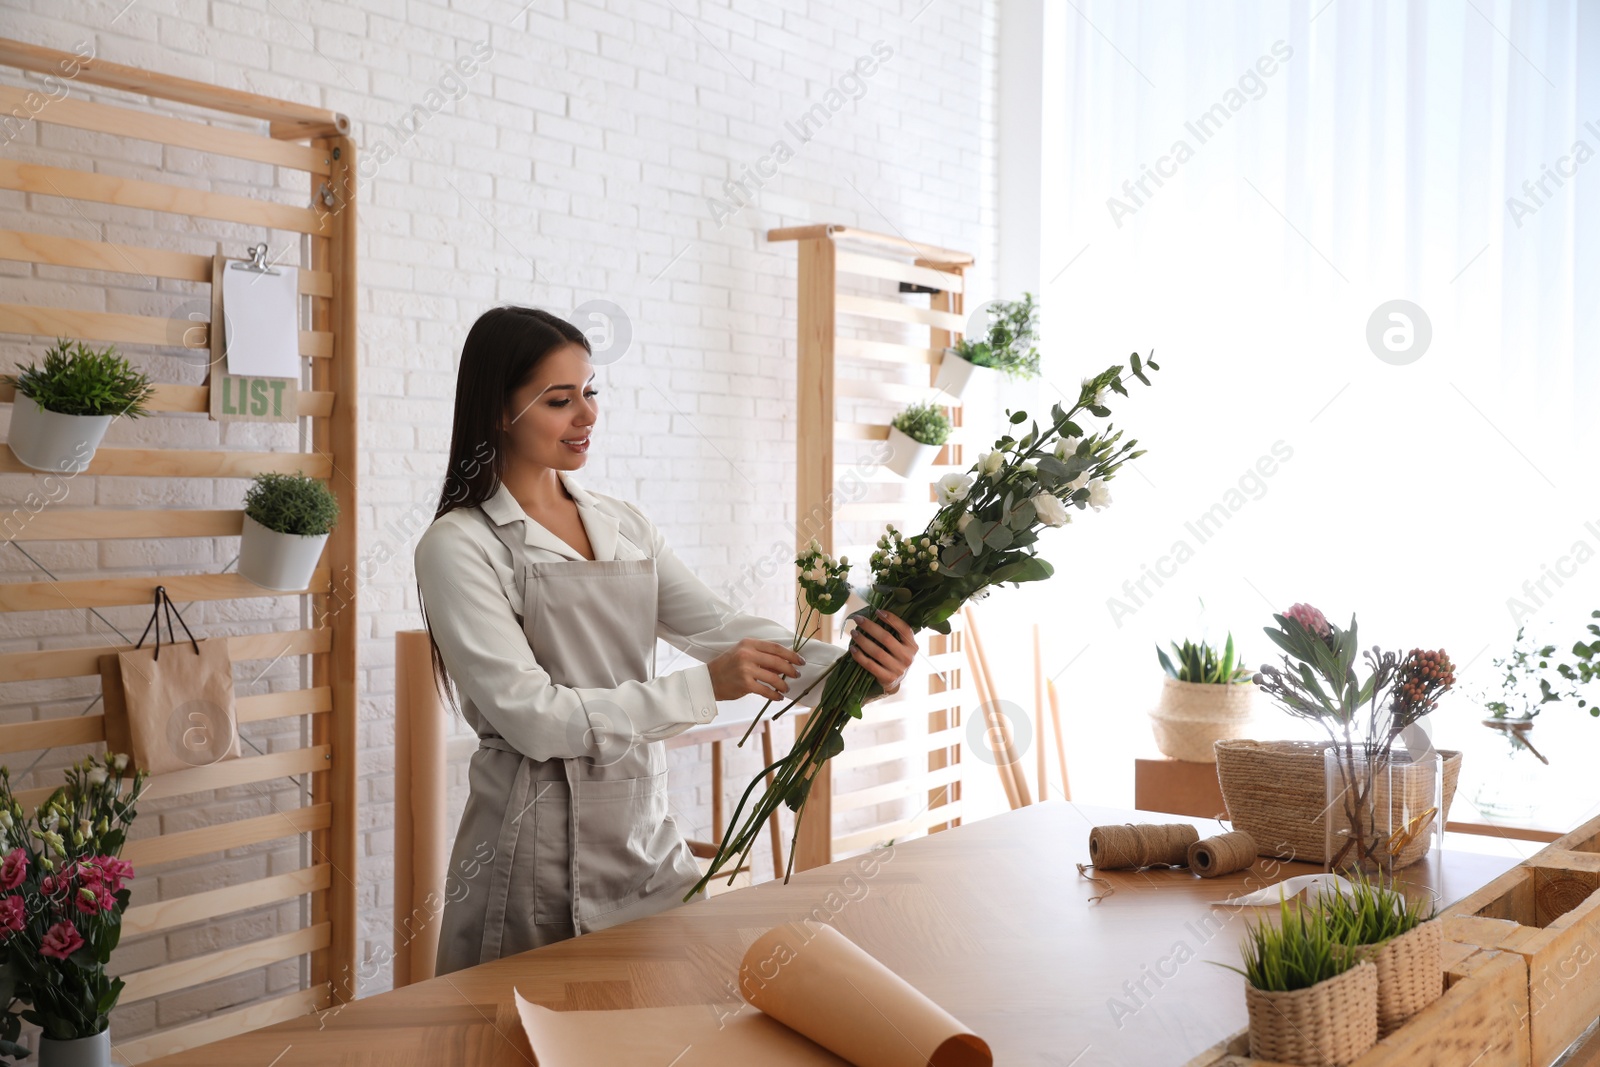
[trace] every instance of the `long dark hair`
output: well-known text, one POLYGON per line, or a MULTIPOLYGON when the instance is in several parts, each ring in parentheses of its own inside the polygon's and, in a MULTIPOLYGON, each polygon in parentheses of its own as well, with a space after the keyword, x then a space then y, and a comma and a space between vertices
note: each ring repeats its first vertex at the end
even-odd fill
MULTIPOLYGON (((449 460, 434 521, 453 510, 479 506, 497 492, 504 474, 508 450, 502 420, 508 412, 511 396, 530 379, 538 367, 553 351, 574 343, 593 353, 587 337, 572 324, 544 310, 518 306, 500 306, 483 313, 472 326, 465 341, 459 363, 449 460)), ((459 714, 444 662, 432 632, 419 583, 418 598, 430 639, 432 668, 436 685, 459 714)))

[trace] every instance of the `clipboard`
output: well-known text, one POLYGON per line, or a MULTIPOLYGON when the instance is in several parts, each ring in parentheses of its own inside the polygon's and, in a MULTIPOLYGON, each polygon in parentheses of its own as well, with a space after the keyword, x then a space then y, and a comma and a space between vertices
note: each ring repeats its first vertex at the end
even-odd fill
MULTIPOLYGON (((286 287, 298 289, 297 269, 271 267, 266 261, 267 244, 261 242, 250 249, 250 260, 228 260, 219 254, 213 257, 212 304, 210 339, 211 355, 207 379, 210 417, 215 421, 292 422, 299 418, 300 367, 298 317, 287 320, 287 337, 282 321, 273 324, 279 331, 278 346, 292 346, 294 375, 262 374, 234 374, 229 371, 228 339, 235 331, 227 316, 225 296, 230 280, 248 276, 271 277, 286 287)), ((289 370, 286 359, 283 368, 268 368, 289 370)), ((234 286, 235 299, 241 290, 234 286)))

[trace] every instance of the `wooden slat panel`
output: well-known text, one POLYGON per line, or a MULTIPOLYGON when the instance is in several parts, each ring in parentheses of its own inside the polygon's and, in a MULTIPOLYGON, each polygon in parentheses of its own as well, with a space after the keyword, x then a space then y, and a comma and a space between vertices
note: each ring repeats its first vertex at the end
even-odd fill
POLYGON ((966 730, 964 726, 926 734, 918 734, 912 737, 863 747, 848 747, 831 761, 841 768, 866 766, 895 760, 911 758, 928 751, 958 745, 964 740, 966 730))
MULTIPOLYGON (((191 386, 172 384, 155 384, 152 398, 144 404, 151 413, 209 413, 209 386, 191 386)), ((331 415, 333 407, 333 392, 302 390, 298 394, 298 411, 301 416, 324 417, 331 415)), ((0 382, 0 402, 15 403, 16 387, 0 382)))
POLYGON ((942 350, 893 342, 847 337, 836 338, 837 354, 844 357, 915 366, 929 366, 938 364, 943 357, 942 350))
POLYGON ((223 951, 155 967, 121 976, 125 982, 119 1004, 134 1002, 251 970, 327 947, 330 933, 329 923, 320 923, 301 930, 230 948, 223 951))
MULTIPOLYGON (((152 603, 152 592, 156 584, 162 584, 175 601, 212 601, 239 598, 254 598, 297 595, 293 593, 266 589, 235 573, 211 573, 207 574, 168 576, 145 576, 89 580, 0 583, 0 611, 72 610, 93 607, 122 606, 152 603)), ((324 563, 314 572, 308 591, 323 592, 330 588, 329 569, 324 563)))
POLYGON ((898 843, 903 843, 903 838, 920 833, 931 826, 946 823, 961 815, 961 801, 955 800, 948 804, 937 805, 911 818, 864 829, 836 837, 834 841, 835 852, 846 853, 873 846, 879 842, 893 838, 898 843))
POLYGON ((0 520, 0 536, 21 541, 241 536, 244 511, 239 509, 193 510, 125 508, 48 508, 25 520, 26 524, 15 530, 6 522, 0 520))
MULTIPOLYGON (((213 256, 178 252, 132 245, 19 231, 0 230, 0 259, 56 266, 132 274, 153 278, 164 278, 211 284, 213 256)), ((298 273, 299 291, 306 295, 328 297, 332 292, 332 277, 329 272, 300 269, 298 273)))
POLYGON ((847 294, 838 294, 836 298, 838 312, 865 316, 881 320, 933 326, 957 333, 964 332, 966 323, 963 317, 951 313, 916 307, 902 303, 847 294))
POLYGON ((219 1040, 325 1009, 332 1004, 327 984, 322 985, 296 992, 238 1010, 131 1040, 115 1042, 114 1053, 118 1059, 137 1064, 160 1057, 172 1055, 219 1040))
MULTIPOLYGON (((174 322, 169 318, 51 307, 0 303, 0 332, 49 338, 70 337, 78 340, 175 347, 173 336, 174 322)), ((316 358, 331 358, 333 342, 331 332, 299 331, 299 350, 301 355, 316 358)), ((197 321, 188 326, 182 347, 200 349, 209 346, 209 323, 197 321)))
POLYGON ((314 210, 158 183, 0 159, 0 187, 22 192, 242 223, 304 233, 318 233, 322 224, 314 210))
POLYGON ((267 815, 130 841, 125 845, 122 857, 137 867, 162 864, 298 835, 327 827, 331 818, 331 804, 318 804, 288 809, 267 815))
POLYGON ((897 235, 889 235, 836 224, 814 224, 805 226, 774 228, 767 232, 767 241, 802 240, 824 238, 834 241, 849 241, 888 246, 918 255, 919 259, 945 266, 958 267, 970 265, 974 260, 971 254, 913 242, 897 235))
POLYGON ((925 789, 934 788, 959 780, 962 767, 956 763, 936 770, 887 783, 847 792, 836 789, 834 795, 834 812, 850 810, 874 805, 903 797, 908 797, 925 789))
POLYGON ((294 139, 319 135, 328 130, 348 132, 349 118, 339 113, 194 80, 115 63, 97 57, 85 59, 80 55, 12 39, 0 38, 0 63, 23 70, 69 77, 80 84, 105 86, 218 111, 246 116, 275 124, 274 137, 285 136, 294 139), (278 126, 285 127, 281 134, 275 130, 278 126))
POLYGON ((962 406, 961 399, 933 389, 929 386, 917 386, 904 383, 874 381, 865 379, 838 377, 835 382, 837 395, 880 400, 898 403, 935 402, 941 407, 954 408, 962 406))
MULTIPOLYGON (((34 121, 126 137, 326 175, 330 173, 330 162, 325 155, 307 147, 219 126, 212 126, 69 97, 55 100, 33 114, 34 121)), ((27 114, 26 98, 39 95, 34 91, 0 85, 0 111, 10 112, 19 107, 27 114)))
MULTIPOLYGON (((192 449, 142 449, 98 448, 85 473, 92 475, 156 477, 251 478, 262 472, 290 473, 299 472, 314 478, 325 479, 331 477, 333 464, 331 457, 323 453, 279 452, 256 452, 192 449)), ((23 465, 8 448, 0 452, 0 473, 43 474, 23 465)))
MULTIPOLYGON (((226 760, 215 764, 166 773, 148 778, 143 797, 153 800, 225 788, 283 777, 328 770, 330 746, 321 746, 226 760)), ((15 792, 15 798, 29 810, 45 801, 53 790, 52 786, 15 792)))
POLYGON ((324 863, 280 875, 129 908, 122 918, 122 935, 124 940, 167 930, 237 912, 296 899, 304 894, 327 889, 331 882, 331 865, 324 863))
MULTIPOLYGON (((104 714, 60 716, 39 721, 0 725, 0 754, 105 742, 104 714)), ((331 710, 331 691, 324 686, 305 689, 236 697, 236 715, 239 722, 253 722, 324 713, 331 710)))
MULTIPOLYGON (((100 656, 133 649, 132 643, 110 646, 92 646, 44 651, 31 651, 0 654, 0 681, 15 682, 62 678, 99 676, 98 660, 100 656)), ((230 661, 235 663, 261 659, 274 659, 285 655, 326 654, 331 648, 331 631, 326 627, 306 630, 276 631, 227 637, 230 661)))
POLYGON ((857 253, 839 251, 836 255, 836 270, 840 272, 910 283, 955 292, 962 292, 964 288, 964 278, 962 274, 913 265, 902 261, 857 253))

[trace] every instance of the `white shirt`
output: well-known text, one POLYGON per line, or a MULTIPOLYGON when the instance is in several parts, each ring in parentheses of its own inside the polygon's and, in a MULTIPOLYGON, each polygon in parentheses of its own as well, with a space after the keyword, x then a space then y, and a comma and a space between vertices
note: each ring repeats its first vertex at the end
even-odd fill
MULTIPOLYGON (((539 760, 599 754, 593 731, 570 729, 571 724, 587 725, 584 700, 607 700, 625 709, 641 742, 659 741, 712 720, 718 712, 707 663, 749 637, 794 647, 795 633, 768 619, 738 612, 696 577, 674 553, 653 523, 628 501, 583 489, 566 471, 557 474, 575 501, 597 561, 654 558, 658 581, 656 636, 702 662, 647 681, 630 681, 614 689, 587 689, 556 685, 534 657, 522 625, 523 604, 517 600, 514 564, 504 544, 465 508, 450 512, 429 525, 414 551, 415 571, 426 617, 469 724, 482 733, 482 721, 524 755, 539 760)), ((527 515, 503 483, 481 506, 485 516, 500 525, 526 518, 524 563, 585 559, 571 546, 527 515)), ((806 660, 778 707, 815 681, 846 649, 812 638, 800 653, 806 660)), ((823 688, 820 684, 798 702, 813 708, 823 688)))

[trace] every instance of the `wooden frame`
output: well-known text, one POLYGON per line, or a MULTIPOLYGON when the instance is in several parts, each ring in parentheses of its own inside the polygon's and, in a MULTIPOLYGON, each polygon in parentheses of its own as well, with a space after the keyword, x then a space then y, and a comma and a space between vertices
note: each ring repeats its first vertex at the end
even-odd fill
MULTIPOLYGON (((874 540, 889 521, 903 531, 921 528, 931 515, 935 481, 946 472, 966 469, 959 399, 944 397, 954 429, 951 440, 913 485, 914 497, 900 502, 835 500, 839 469, 858 442, 886 442, 893 411, 908 401, 936 399, 932 384, 943 352, 962 333, 965 272, 974 260, 966 253, 920 245, 903 238, 834 225, 771 229, 766 239, 798 244, 797 552, 816 539, 827 553, 866 560, 871 545, 845 545, 837 527, 852 523, 870 523, 874 540), (840 420, 836 406, 842 399, 880 412, 869 419, 840 420), (883 337, 890 329, 926 329, 926 340, 883 337), (884 281, 912 288, 909 295, 882 293, 884 281), (883 380, 883 370, 916 376, 912 382, 883 380), (841 317, 860 328, 841 330, 841 317), (932 289, 925 304, 917 294, 932 289)), ((923 634, 926 684, 914 672, 899 695, 872 702, 852 732, 858 739, 818 772, 795 846, 794 869, 805 870, 888 839, 945 829, 960 824, 964 630, 957 616, 950 635, 923 634), (908 801, 915 813, 835 834, 834 814, 908 801), (908 778, 896 776, 845 793, 835 788, 834 773, 877 766, 880 779, 904 759, 925 763, 908 778), (859 741, 872 726, 903 721, 907 738, 876 743, 859 741)), ((833 642, 837 616, 821 616, 813 622, 811 636, 833 642)), ((795 730, 804 728, 805 714, 795 715, 795 730)))
MULTIPOLYGON (((356 639, 357 397, 356 151, 341 114, 0 38, 0 64, 85 86, 115 89, 266 123, 265 135, 152 112, 141 105, 83 100, 70 91, 33 108, 28 88, 0 87, 0 110, 22 109, 27 121, 306 172, 309 207, 272 200, 270 187, 257 195, 226 195, 95 172, 92 158, 79 170, 0 159, 0 188, 32 195, 150 210, 163 216, 216 220, 301 235, 300 292, 310 311, 300 350, 310 363, 299 414, 310 421, 309 451, 267 452, 156 447, 99 449, 86 475, 242 479, 264 471, 299 471, 330 482, 342 515, 309 588, 298 594, 316 622, 312 627, 228 637, 230 660, 276 662, 288 657, 310 656, 310 688, 238 698, 240 723, 300 718, 310 743, 298 749, 257 754, 153 778, 146 796, 152 799, 241 787, 286 775, 310 779, 305 805, 264 815, 145 835, 156 815, 139 821, 124 854, 137 868, 309 835, 311 865, 263 878, 135 906, 124 915, 125 941, 254 908, 300 901, 310 919, 299 929, 127 973, 122 1005, 298 958, 310 974, 306 988, 116 1044, 118 1059, 139 1063, 355 998, 357 825, 356 639)), ((232 537, 240 534, 243 510, 67 508, 53 505, 5 525, 4 540, 16 542, 232 537)), ((21 581, 0 585, 0 612, 28 612, 147 603, 159 583, 178 601, 235 601, 286 596, 254 585, 236 574, 151 575, 72 581, 21 581)), ((0 259, 42 267, 86 269, 211 285, 216 317, 215 256, 51 234, 0 230, 0 259)), ((47 339, 60 335, 127 346, 210 349, 209 323, 198 323, 174 346, 171 320, 141 315, 0 303, 0 332, 47 339)), ((0 653, 0 683, 98 677, 98 656, 133 646, 58 648, 45 641, 32 650, 0 653)), ((104 744, 103 717, 84 713, 0 726, 0 760, 49 747, 104 744)), ((209 412, 209 385, 160 384, 150 419, 209 412)), ((0 452, 0 472, 58 479, 26 469, 7 448, 0 452)), ((215 250, 231 259, 248 258, 241 241, 215 250)), ((48 785, 18 794, 25 805, 48 792, 48 785)), ((14 402, 14 389, 0 386, 0 402, 14 402)))

